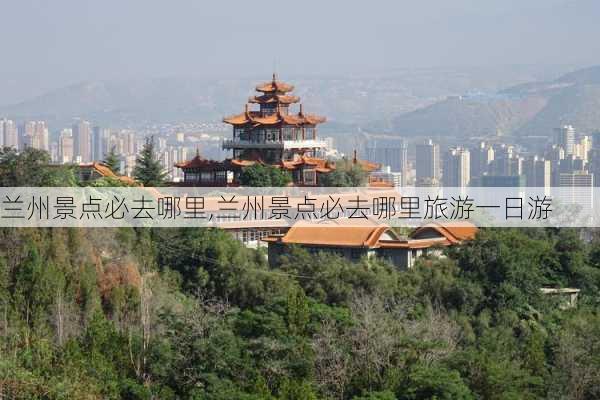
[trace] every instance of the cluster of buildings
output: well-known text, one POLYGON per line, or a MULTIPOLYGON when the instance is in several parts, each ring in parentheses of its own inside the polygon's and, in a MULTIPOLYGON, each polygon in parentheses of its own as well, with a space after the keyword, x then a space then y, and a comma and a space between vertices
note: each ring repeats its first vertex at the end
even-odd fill
POLYGON ((519 143, 503 141, 501 137, 492 138, 488 141, 476 140, 466 140, 467 145, 454 145, 446 143, 446 147, 442 151, 442 145, 430 139, 415 142, 410 155, 406 139, 399 138, 375 140, 366 147, 365 155, 368 160, 382 165, 388 180, 397 186, 496 187, 589 187, 600 186, 600 180, 593 177, 600 176, 600 132, 591 134, 578 134, 573 126, 565 125, 554 129, 552 138, 540 137, 519 143))
MULTIPOLYGON (((0 147, 13 148, 17 150, 22 150, 28 147, 48 152, 53 163, 60 164, 76 164, 84 166, 89 166, 96 162, 104 161, 110 152, 114 152, 119 162, 118 174, 131 177, 135 166, 137 156, 143 147, 146 135, 132 129, 114 129, 97 126, 84 119, 77 119, 71 127, 62 129, 56 136, 55 140, 51 140, 47 123, 43 121, 25 121, 19 124, 9 119, 0 119, 0 147)), ((184 132, 174 132, 169 135, 157 136, 155 142, 155 148, 161 161, 171 180, 175 181, 183 179, 182 171, 175 167, 176 163, 186 161, 195 151, 194 144, 188 141, 184 132)))

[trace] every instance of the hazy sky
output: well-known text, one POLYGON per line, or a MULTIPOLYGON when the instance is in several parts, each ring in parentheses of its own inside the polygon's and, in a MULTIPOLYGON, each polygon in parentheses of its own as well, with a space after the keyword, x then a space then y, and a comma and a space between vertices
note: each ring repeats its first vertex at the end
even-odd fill
POLYGON ((600 63, 600 1, 596 0, 343 0, 245 1, 157 0, 2 0, 0 24, 0 98, 13 97, 18 100, 46 90, 86 80, 183 75, 202 75, 232 77, 270 73, 276 63, 278 72, 313 74, 376 71, 403 67, 474 66, 501 64, 563 64, 585 66, 600 63))

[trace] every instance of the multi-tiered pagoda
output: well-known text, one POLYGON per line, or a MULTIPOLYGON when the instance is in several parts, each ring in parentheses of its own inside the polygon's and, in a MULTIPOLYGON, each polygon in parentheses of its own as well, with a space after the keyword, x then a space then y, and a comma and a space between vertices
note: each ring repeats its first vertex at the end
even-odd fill
POLYGON ((269 82, 258 85, 255 90, 260 94, 250 98, 243 113, 224 118, 224 122, 233 125, 233 138, 224 142, 224 149, 233 150, 233 156, 232 163, 244 166, 257 162, 280 167, 290 171, 296 184, 307 185, 316 185, 318 173, 326 173, 331 171, 332 167, 328 162, 317 157, 317 151, 326 147, 326 142, 317 139, 317 125, 326 121, 325 117, 304 113, 302 104, 299 105, 297 114, 291 111, 292 106, 300 101, 299 97, 289 94, 295 88, 289 84, 277 80, 273 73, 273 79, 269 82), (250 104, 258 104, 258 110, 250 110, 250 104))
MULTIPOLYGON (((319 150, 326 148, 326 142, 317 138, 317 125, 326 121, 325 117, 305 113, 300 103, 295 113, 290 109, 301 100, 290 93, 294 88, 291 84, 280 82, 274 73, 272 80, 257 86, 256 91, 260 94, 250 97, 243 113, 224 118, 223 122, 233 125, 233 139, 223 141, 223 149, 233 150, 233 157, 222 162, 207 160, 197 155, 194 159, 175 165, 184 170, 184 184, 204 186, 212 186, 235 185, 241 169, 258 163, 284 169, 290 172, 295 185, 304 186, 314 186, 319 184, 319 175, 328 173, 335 169, 334 163, 319 157, 319 150), (258 103, 258 110, 250 108, 258 103)), ((378 167, 361 161, 361 166, 369 171, 378 167)))

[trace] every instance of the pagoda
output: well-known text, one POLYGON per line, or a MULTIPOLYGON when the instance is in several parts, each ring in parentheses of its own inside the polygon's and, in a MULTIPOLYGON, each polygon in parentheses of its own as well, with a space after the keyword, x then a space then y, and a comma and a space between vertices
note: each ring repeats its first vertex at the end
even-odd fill
POLYGON ((297 114, 291 111, 292 105, 300 102, 300 98, 291 94, 294 86, 278 80, 274 73, 272 80, 256 86, 257 95, 250 97, 243 113, 224 118, 223 122, 233 125, 233 139, 223 141, 223 149, 234 151, 231 164, 243 167, 259 163, 282 168, 290 171, 295 185, 316 185, 318 181, 318 174, 330 172, 334 167, 332 163, 318 157, 318 150, 326 148, 326 142, 317 138, 317 125, 326 121, 325 117, 305 113, 300 103, 297 114), (258 104, 258 110, 251 110, 250 105, 258 104))
MULTIPOLYGON (((335 170, 335 163, 319 157, 319 150, 327 148, 326 142, 317 138, 317 125, 327 121, 325 117, 305 113, 301 102, 298 107, 298 112, 292 112, 292 106, 300 102, 300 98, 291 94, 295 86, 279 81, 274 73, 272 80, 256 86, 257 95, 250 97, 243 113, 224 118, 222 121, 233 126, 233 138, 223 141, 223 149, 232 150, 232 157, 223 161, 215 161, 202 158, 198 152, 192 160, 174 164, 183 170, 184 178, 182 185, 197 186, 235 186, 239 184, 239 175, 244 168, 257 164, 268 165, 290 171, 295 186, 318 186, 321 175, 335 170), (251 105, 258 105, 258 109, 250 109, 251 105)), ((359 163, 365 171, 370 172, 378 168, 377 164, 358 160, 355 153, 353 163, 359 163)))

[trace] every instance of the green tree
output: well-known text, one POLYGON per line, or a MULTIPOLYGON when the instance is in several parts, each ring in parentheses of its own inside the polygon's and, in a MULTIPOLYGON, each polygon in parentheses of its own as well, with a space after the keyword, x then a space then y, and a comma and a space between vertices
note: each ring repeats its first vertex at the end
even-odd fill
POLYGON ((418 365, 409 373, 408 382, 402 391, 400 399, 413 400, 428 400, 432 399, 441 400, 467 400, 474 399, 469 389, 456 371, 452 371, 440 366, 432 365, 434 366, 418 365))
POLYGON ((336 169, 330 173, 321 175, 319 185, 325 187, 358 187, 365 186, 367 182, 367 175, 360 165, 346 160, 343 160, 336 163, 336 169))
POLYGON ((167 173, 163 168, 159 159, 158 158, 155 150, 154 137, 152 136, 146 139, 144 146, 140 154, 136 159, 136 165, 133 172, 135 179, 146 186, 159 186, 163 184, 166 178, 167 173))
POLYGON ((103 164, 110 168, 115 174, 119 174, 120 172, 118 156, 117 155, 115 146, 112 146, 109 152, 105 155, 105 159, 103 160, 103 164))
POLYGON ((19 153, 14 148, 6 148, 0 149, 0 186, 9 187, 24 186, 35 187, 54 186, 75 186, 76 182, 75 175, 72 167, 54 165, 50 165, 51 160, 49 154, 42 150, 34 149, 29 147, 19 153))
POLYGON ((397 399, 394 393, 390 391, 384 391, 382 392, 371 392, 367 394, 360 396, 356 396, 351 399, 353 400, 397 400, 397 399))
POLYGON ((240 183, 245 186, 258 187, 280 187, 287 186, 292 180, 289 172, 283 170, 272 166, 259 164, 256 164, 243 169, 240 175, 240 183))

